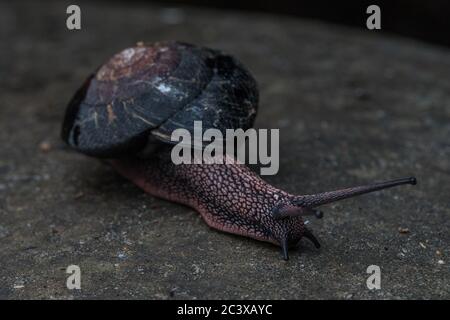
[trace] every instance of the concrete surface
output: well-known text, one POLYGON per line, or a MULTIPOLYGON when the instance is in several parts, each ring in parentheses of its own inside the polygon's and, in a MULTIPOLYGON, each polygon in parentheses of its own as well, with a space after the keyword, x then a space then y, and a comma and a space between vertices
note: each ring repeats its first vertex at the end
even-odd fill
POLYGON ((142 4, 127 5, 82 2, 82 30, 73 32, 65 28, 67 1, 49 2, 0 3, 0 269, 0 298, 76 299, 81 298, 210 299, 215 298, 336 299, 409 299, 450 298, 450 205, 450 50, 369 31, 360 31, 309 21, 266 15, 190 9, 176 10, 142 4), (327 206, 324 220, 311 222, 311 227, 323 245, 319 251, 305 240, 287 263, 281 260, 279 249, 270 245, 213 231, 190 209, 148 196, 98 161, 69 151, 59 140, 60 125, 66 103, 88 73, 114 53, 140 40, 150 41, 177 39, 224 49, 236 55, 251 69, 260 84, 261 102, 257 126, 281 129, 281 169, 278 175, 268 178, 270 182, 291 192, 310 193, 388 178, 416 175, 420 185, 394 189, 327 206), (82 291, 67 290, 65 268, 72 264, 80 265, 82 275, 82 291), (366 267, 379 264, 382 274, 381 290, 371 291, 366 288, 366 267))

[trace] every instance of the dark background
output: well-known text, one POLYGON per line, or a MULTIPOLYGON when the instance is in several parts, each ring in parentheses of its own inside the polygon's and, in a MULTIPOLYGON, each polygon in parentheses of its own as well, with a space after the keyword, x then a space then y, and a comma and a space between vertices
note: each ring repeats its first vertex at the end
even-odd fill
POLYGON ((64 0, 0 2, 0 299, 391 299, 450 299, 450 293, 450 179, 450 51, 448 47, 424 43, 448 44, 445 1, 391 1, 387 2, 343 1, 304 1, 212 2, 229 10, 186 5, 187 1, 179 2, 64 0), (68 149, 60 139, 61 124, 67 103, 89 74, 114 54, 141 41, 150 42, 175 39, 226 51, 242 61, 257 79, 261 91, 256 128, 280 128, 280 172, 266 180, 274 186, 295 194, 309 194, 405 176, 416 175, 418 186, 405 186, 351 199, 324 207, 325 219, 310 220, 310 227, 323 246, 318 250, 305 240, 291 253, 289 262, 283 261, 277 246, 211 230, 197 212, 186 207, 148 195, 101 162, 68 149), (66 7, 73 3, 81 5, 83 29, 75 31, 66 29, 66 7), (382 31, 365 30, 368 4, 379 4, 382 11, 382 31), (66 286, 66 267, 72 264, 80 265, 82 290, 71 291, 66 286), (368 265, 378 264, 382 271, 382 290, 369 290, 366 285, 368 265))
POLYGON ((201 6, 248 11, 255 11, 284 14, 288 15, 321 20, 356 27, 366 28, 366 8, 373 3, 381 7, 381 14, 382 32, 394 33, 423 40, 440 45, 450 46, 450 1, 442 0, 387 0, 383 1, 353 0, 336 1, 324 0, 216 0, 173 0, 165 1, 161 0, 156 2, 165 4, 201 6))

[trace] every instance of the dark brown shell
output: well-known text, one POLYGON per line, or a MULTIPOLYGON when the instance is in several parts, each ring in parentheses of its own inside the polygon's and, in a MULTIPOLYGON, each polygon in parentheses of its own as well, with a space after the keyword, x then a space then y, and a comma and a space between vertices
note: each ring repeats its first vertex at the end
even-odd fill
POLYGON ((62 130, 62 137, 71 146, 79 151, 90 155, 102 157, 118 157, 126 153, 137 152, 145 147, 151 136, 169 144, 172 131, 178 128, 185 128, 193 132, 194 121, 202 121, 203 129, 216 128, 220 130, 241 128, 246 129, 253 126, 258 104, 258 92, 256 82, 249 72, 234 58, 219 51, 177 42, 163 42, 150 45, 138 45, 124 50, 114 56, 89 77, 70 102, 67 108, 62 130))

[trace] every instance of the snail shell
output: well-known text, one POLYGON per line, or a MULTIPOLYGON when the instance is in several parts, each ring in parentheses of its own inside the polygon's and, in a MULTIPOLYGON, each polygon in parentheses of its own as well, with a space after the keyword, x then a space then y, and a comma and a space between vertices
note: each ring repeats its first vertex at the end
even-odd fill
POLYGON ((115 55, 86 80, 82 87, 78 90, 68 105, 62 131, 63 139, 72 147, 86 154, 99 157, 118 157, 126 153, 138 152, 144 148, 152 137, 167 143, 174 143, 169 140, 174 129, 183 128, 193 132, 194 121, 202 121, 203 129, 214 128, 221 130, 252 127, 256 115, 258 102, 258 91, 256 82, 249 72, 233 57, 219 51, 178 42, 160 42, 149 45, 139 45, 126 49, 115 55))

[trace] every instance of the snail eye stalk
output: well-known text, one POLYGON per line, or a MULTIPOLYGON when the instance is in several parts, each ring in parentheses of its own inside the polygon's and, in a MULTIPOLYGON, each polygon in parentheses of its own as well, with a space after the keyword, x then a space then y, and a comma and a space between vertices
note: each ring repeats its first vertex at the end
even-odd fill
POLYGON ((330 203, 354 197, 360 195, 398 186, 408 184, 414 185, 417 183, 416 178, 412 177, 404 178, 375 183, 369 185, 353 187, 339 190, 310 195, 299 196, 297 200, 300 206, 311 208, 330 203))
POLYGON ((320 210, 305 207, 297 206, 297 203, 295 206, 289 205, 282 205, 278 207, 275 208, 272 214, 275 219, 282 219, 287 217, 304 216, 314 216, 318 219, 324 218, 323 217, 323 212, 320 210))
POLYGON ((321 246, 319 242, 315 236, 314 236, 310 230, 306 229, 305 230, 303 236, 312 242, 317 249, 319 249, 321 246))
POLYGON ((283 258, 285 261, 289 260, 288 249, 288 242, 287 238, 286 238, 281 241, 281 247, 283 258))
POLYGON ((360 195, 397 186, 407 184, 414 185, 417 183, 416 178, 412 177, 408 178, 405 178, 370 184, 371 185, 360 186, 310 195, 304 195, 298 196, 293 199, 291 204, 282 205, 275 208, 273 212, 273 217, 276 219, 280 219, 288 217, 314 215, 318 218, 322 218, 324 214, 320 211, 313 208, 326 204, 354 197, 360 195))

